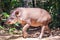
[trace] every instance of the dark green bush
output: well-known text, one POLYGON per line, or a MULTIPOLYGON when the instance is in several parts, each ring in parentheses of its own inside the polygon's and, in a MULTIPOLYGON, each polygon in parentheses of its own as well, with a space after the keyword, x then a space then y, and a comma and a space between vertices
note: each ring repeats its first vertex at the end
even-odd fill
MULTIPOLYGON (((44 2, 39 1, 37 0, 36 3, 36 7, 43 8, 50 12, 50 13, 52 17, 52 21, 49 26, 52 27, 59 27, 60 25, 60 0, 51 0, 47 1, 47 0, 44 2)), ((0 24, 1 26, 5 26, 3 25, 5 24, 2 25, 2 23, 4 23, 8 17, 9 17, 10 13, 11 10, 18 7, 24 7, 24 1, 22 0, 1 0, 0 3, 0 24)), ((30 4, 27 6, 34 7, 32 3, 31 2, 27 3, 30 4)), ((18 26, 18 22, 17 24, 14 25, 17 26, 18 26)), ((3 27, 0 27, 0 29, 1 28, 3 27)))

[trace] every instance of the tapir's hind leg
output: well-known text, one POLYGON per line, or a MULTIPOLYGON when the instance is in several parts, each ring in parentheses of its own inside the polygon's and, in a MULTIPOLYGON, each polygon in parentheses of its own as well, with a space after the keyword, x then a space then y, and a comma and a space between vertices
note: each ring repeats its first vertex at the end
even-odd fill
POLYGON ((47 30, 50 35, 52 35, 51 31, 48 26, 49 25, 44 25, 46 26, 42 26, 41 33, 38 38, 41 39, 43 37, 44 31, 45 30, 47 30))
POLYGON ((51 31, 49 27, 48 26, 47 24, 45 27, 45 31, 47 31, 47 33, 50 33, 51 31))
POLYGON ((44 33, 45 26, 42 26, 41 33, 38 38, 41 39, 44 33))
POLYGON ((46 25, 45 29, 47 32, 48 33, 49 33, 50 38, 52 35, 51 29, 47 26, 49 25, 46 25))

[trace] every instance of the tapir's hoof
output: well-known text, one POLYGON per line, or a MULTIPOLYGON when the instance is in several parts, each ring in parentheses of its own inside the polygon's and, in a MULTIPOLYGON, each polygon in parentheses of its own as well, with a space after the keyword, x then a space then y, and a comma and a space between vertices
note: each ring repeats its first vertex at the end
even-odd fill
POLYGON ((38 39, 42 39, 42 36, 39 36, 38 39))
POLYGON ((23 36, 23 38, 27 38, 28 37, 28 33, 24 33, 23 36))

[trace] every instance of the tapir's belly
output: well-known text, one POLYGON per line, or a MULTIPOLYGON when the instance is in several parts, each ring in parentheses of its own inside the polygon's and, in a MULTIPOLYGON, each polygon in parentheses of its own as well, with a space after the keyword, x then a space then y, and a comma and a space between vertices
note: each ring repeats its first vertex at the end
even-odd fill
POLYGON ((32 19, 31 22, 31 26, 36 27, 44 25, 43 24, 39 22, 37 22, 37 21, 32 19))
MULTIPOLYGON (((32 20, 30 26, 37 27, 43 25, 42 23, 38 22, 35 21, 37 20, 32 20)), ((19 20, 21 21, 19 22, 23 25, 25 25, 27 22, 19 20)))
POLYGON ((38 22, 33 21, 31 24, 31 26, 36 27, 43 25, 42 24, 38 22))

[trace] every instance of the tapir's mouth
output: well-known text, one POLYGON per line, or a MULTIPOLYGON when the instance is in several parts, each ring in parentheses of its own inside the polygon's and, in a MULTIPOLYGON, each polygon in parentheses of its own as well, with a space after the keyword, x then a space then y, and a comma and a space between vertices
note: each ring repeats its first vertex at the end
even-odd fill
POLYGON ((4 24, 13 24, 13 23, 9 21, 4 24))

